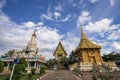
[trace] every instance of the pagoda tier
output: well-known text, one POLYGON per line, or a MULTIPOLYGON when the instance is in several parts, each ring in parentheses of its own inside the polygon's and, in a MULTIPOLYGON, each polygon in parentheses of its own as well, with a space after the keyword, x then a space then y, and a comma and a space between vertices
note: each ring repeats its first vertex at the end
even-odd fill
POLYGON ((62 45, 60 41, 56 49, 53 54, 53 55, 57 61, 60 57, 61 58, 67 56, 67 54, 62 45))
POLYGON ((82 29, 82 27, 80 27, 81 29, 81 38, 78 46, 75 51, 75 52, 78 56, 78 62, 86 62, 97 63, 101 63, 102 61, 102 57, 101 59, 100 52, 101 46, 100 46, 96 44, 95 44, 87 38, 82 29))
POLYGON ((83 31, 82 27, 80 27, 81 29, 81 38, 78 46, 75 51, 77 52, 78 51, 82 49, 94 49, 92 48, 97 49, 101 49, 101 46, 96 44, 95 44, 87 38, 83 31))

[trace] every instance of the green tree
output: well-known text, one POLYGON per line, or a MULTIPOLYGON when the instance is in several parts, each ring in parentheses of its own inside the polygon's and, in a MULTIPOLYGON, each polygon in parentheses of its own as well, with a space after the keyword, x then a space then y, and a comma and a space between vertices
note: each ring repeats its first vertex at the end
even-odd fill
POLYGON ((34 67, 33 69, 32 67, 31 72, 32 75, 35 74, 36 69, 34 67))
POLYGON ((48 68, 53 68, 53 66, 57 64, 57 60, 53 59, 48 59, 50 60, 46 61, 46 64, 48 68))
POLYGON ((10 56, 10 57, 14 54, 15 50, 14 49, 7 52, 8 56, 10 56))
POLYGON ((14 70, 13 79, 14 80, 19 80, 22 75, 23 72, 26 72, 25 68, 27 67, 27 63, 25 59, 26 58, 20 58, 19 61, 18 65, 17 63, 14 70))
POLYGON ((1 58, 11 57, 14 53, 15 50, 13 49, 14 50, 9 50, 8 52, 1 56, 1 58))
POLYGON ((40 75, 44 74, 46 69, 48 68, 46 66, 42 66, 41 68, 40 66, 40 75))
POLYGON ((104 54, 102 57, 104 61, 113 61, 120 60, 120 53, 114 52, 112 52, 108 54, 104 54))
POLYGON ((57 64, 57 60, 56 59, 52 59, 52 64, 55 65, 57 64))
POLYGON ((14 80, 20 80, 20 77, 22 76, 21 73, 21 69, 22 71, 21 65, 17 64, 16 65, 14 70, 13 79, 14 80))
POLYGON ((77 54, 73 51, 72 51, 68 58, 69 62, 67 63, 71 64, 75 64, 73 63, 77 62, 77 54))
POLYGON ((19 61, 18 65, 22 66, 21 67, 21 71, 23 72, 27 71, 25 70, 27 66, 27 62, 26 62, 25 58, 20 58, 19 61))
POLYGON ((1 73, 4 69, 4 65, 2 61, 0 59, 0 71, 1 73))
POLYGON ((64 57, 60 59, 60 63, 63 65, 64 69, 68 69, 68 58, 66 57, 64 57))

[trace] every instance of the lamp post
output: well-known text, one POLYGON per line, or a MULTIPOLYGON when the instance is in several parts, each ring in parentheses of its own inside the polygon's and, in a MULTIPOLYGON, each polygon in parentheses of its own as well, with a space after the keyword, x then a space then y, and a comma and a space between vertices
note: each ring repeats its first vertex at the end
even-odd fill
POLYGON ((12 78, 15 66, 18 62, 18 58, 14 59, 13 63, 14 63, 11 73, 10 78, 9 80, 12 80, 12 78))

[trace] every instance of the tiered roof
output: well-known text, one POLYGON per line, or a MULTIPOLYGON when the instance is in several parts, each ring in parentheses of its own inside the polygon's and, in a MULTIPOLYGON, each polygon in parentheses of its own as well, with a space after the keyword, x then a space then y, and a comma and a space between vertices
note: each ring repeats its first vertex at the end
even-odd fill
POLYGON ((93 42, 88 39, 83 31, 82 27, 80 25, 81 31, 81 38, 78 46, 76 50, 89 48, 97 48, 101 49, 101 46, 93 43, 93 42))
POLYGON ((53 54, 53 56, 56 54, 63 54, 67 55, 67 54, 62 45, 60 41, 59 42, 59 43, 56 49, 53 54))

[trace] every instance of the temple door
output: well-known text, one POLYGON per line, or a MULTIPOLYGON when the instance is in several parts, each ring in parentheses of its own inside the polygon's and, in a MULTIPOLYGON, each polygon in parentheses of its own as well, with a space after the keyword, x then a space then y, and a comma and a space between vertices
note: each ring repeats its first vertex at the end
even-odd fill
POLYGON ((96 60, 94 56, 91 57, 91 62, 94 63, 96 63, 96 60))

